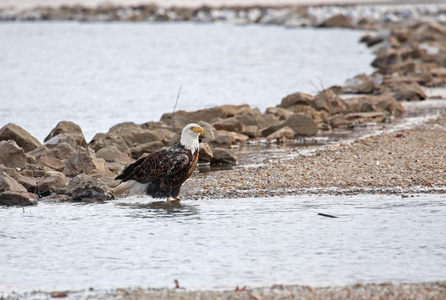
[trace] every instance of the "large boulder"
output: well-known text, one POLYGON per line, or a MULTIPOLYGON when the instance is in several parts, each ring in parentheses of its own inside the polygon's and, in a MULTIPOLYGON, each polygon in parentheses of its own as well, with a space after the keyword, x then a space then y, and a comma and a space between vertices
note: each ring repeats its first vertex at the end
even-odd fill
POLYGON ((116 175, 110 171, 105 160, 101 158, 97 158, 94 152, 88 148, 84 149, 80 148, 77 153, 65 160, 65 168, 63 172, 67 177, 73 177, 79 174, 84 173, 91 176, 96 177, 113 177, 116 175))
POLYGON ((314 109, 318 111, 324 110, 330 114, 337 114, 342 112, 346 110, 346 105, 344 102, 337 94, 333 89, 326 89, 315 96, 311 104, 314 109))
POLYGON ((213 156, 211 160, 211 164, 236 164, 237 160, 237 158, 235 154, 232 150, 228 149, 220 148, 214 148, 213 150, 212 148, 213 156))
POLYGON ((84 135, 80 126, 70 121, 60 121, 51 131, 48 135, 44 140, 45 144, 46 145, 51 148, 56 146, 58 143, 65 142, 69 143, 73 148, 77 148, 79 146, 84 147, 88 146, 84 136, 84 135))
POLYGON ((42 144, 34 137, 21 127, 12 123, 10 123, 0 128, 0 141, 5 140, 13 140, 26 152, 33 150, 42 144))
POLYGON ((79 174, 72 179, 65 188, 65 193, 71 197, 73 201, 89 201, 87 202, 96 201, 102 201, 114 199, 113 195, 108 192, 108 187, 100 180, 96 178, 89 176, 85 174, 79 174))
POLYGON ((127 144, 123 137, 116 134, 106 133, 97 133, 93 138, 91 142, 89 143, 89 147, 93 149, 96 153, 97 152, 102 148, 109 146, 113 146, 115 147, 121 152, 125 154, 130 157, 131 156, 131 152, 130 148, 127 144))
MULTIPOLYGON (((142 125, 138 125, 134 123, 130 122, 126 122, 114 126, 109 130, 108 135, 113 136, 119 135, 125 141, 126 145, 130 148, 143 144, 158 141, 167 145, 168 141, 176 134, 171 131, 167 129, 160 128, 154 129, 145 129, 142 125)), ((102 140, 102 143, 111 144, 105 140, 102 140)))
POLYGON ((38 202, 38 196, 35 194, 27 192, 6 191, 1 193, 0 194, 0 205, 11 206, 25 206, 36 205, 38 202))
POLYGON ((350 27, 352 23, 352 19, 349 17, 343 14, 337 14, 330 17, 323 21, 319 24, 319 27, 350 27))
POLYGON ((117 147, 113 146, 110 145, 100 149, 96 153, 96 157, 98 158, 102 158, 107 162, 121 162, 130 163, 134 161, 133 159, 120 151, 117 147))
MULTIPOLYGON (((164 147, 164 144, 159 141, 153 141, 155 142, 150 142, 142 144, 139 145, 130 149, 131 151, 131 158, 136 159, 137 159, 143 155, 149 153, 151 153, 160 149, 164 147)), ((170 143, 173 145, 174 143, 175 142, 170 143)), ((121 161, 125 161, 127 160, 123 160, 121 161)))
POLYGON ((63 173, 55 171, 48 171, 50 172, 46 172, 44 177, 38 184, 37 189, 37 193, 42 196, 47 196, 54 193, 59 193, 63 191, 63 190, 66 186, 68 181, 63 173))
POLYGON ((57 158, 52 156, 47 155, 43 155, 45 156, 42 156, 35 162, 36 166, 40 168, 44 168, 47 167, 56 171, 61 172, 64 170, 65 166, 64 162, 57 158))
POLYGON ((293 130, 288 126, 286 126, 272 133, 265 138, 269 141, 276 140, 280 142, 294 139, 295 134, 293 130))
POLYGON ((65 142, 63 142, 56 144, 55 148, 48 148, 47 146, 43 145, 27 153, 27 155, 31 156, 35 159, 36 163, 41 157, 46 156, 55 158, 59 160, 63 160, 69 157, 75 153, 76 151, 71 145, 65 142))
MULTIPOLYGON (((32 177, 32 172, 29 170, 23 170, 19 173, 15 168, 7 168, 2 165, 0 165, 0 177, 2 172, 6 173, 8 175, 12 178, 18 183, 23 186, 26 190, 30 192, 34 192, 36 188, 38 180, 37 178, 32 177)), ((13 190, 12 188, 7 188, 6 190, 8 189, 13 190)), ((21 188, 18 189, 21 190, 21 188)))
POLYGON ((27 163, 33 163, 34 159, 30 156, 27 156, 22 147, 18 146, 16 142, 12 140, 6 141, 0 141, 0 163, 7 167, 16 168, 22 169, 27 163))
POLYGON ((25 187, 17 182, 17 181, 6 173, 2 171, 0 171, 0 192, 9 191, 21 192, 25 192, 27 191, 25 187))
POLYGON ((240 132, 243 128, 243 124, 237 119, 233 117, 232 117, 225 119, 221 119, 218 121, 212 124, 216 130, 221 130, 236 132, 240 132))
POLYGON ((271 114, 275 116, 280 120, 282 121, 294 114, 294 112, 288 109, 287 109, 280 107, 270 107, 266 109, 266 114, 271 114))
POLYGON ((313 119, 305 115, 301 114, 294 114, 284 121, 278 125, 272 126, 262 130, 262 136, 266 137, 279 130, 285 127, 289 127, 293 130, 295 137, 296 135, 309 136, 313 136, 317 134, 317 127, 313 119))
POLYGON ((423 100, 427 98, 427 96, 423 90, 420 85, 415 82, 405 82, 401 80, 395 79, 390 79, 383 82, 383 83, 379 88, 380 93, 384 94, 385 93, 390 93, 394 96, 396 100, 401 101, 414 101, 423 100))
POLYGON ((213 157, 213 153, 211 148, 210 147, 207 143, 200 143, 199 154, 199 161, 201 162, 205 162, 209 163, 213 157))
POLYGON ((173 121, 176 130, 181 129, 190 123, 198 123, 199 121, 210 122, 214 119, 220 118, 225 119, 234 116, 238 111, 249 108, 249 105, 223 105, 189 112, 182 110, 177 111, 174 113, 167 113, 163 114, 160 121, 171 126, 173 121))
POLYGON ((368 94, 373 92, 375 87, 374 81, 368 75, 364 74, 360 74, 352 78, 347 80, 342 88, 342 92, 346 93, 363 94, 368 94))
POLYGON ((283 108, 287 108, 291 107, 295 105, 310 105, 313 100, 313 95, 305 93, 297 92, 292 94, 288 95, 282 99, 280 104, 279 106, 283 108))

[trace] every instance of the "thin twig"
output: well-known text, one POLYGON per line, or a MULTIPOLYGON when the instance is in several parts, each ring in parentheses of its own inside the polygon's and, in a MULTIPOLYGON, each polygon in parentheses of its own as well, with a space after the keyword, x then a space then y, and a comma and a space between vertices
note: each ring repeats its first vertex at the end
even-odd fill
POLYGON ((177 96, 175 104, 173 109, 172 120, 172 131, 175 132, 174 119, 175 112, 176 110, 176 106, 177 106, 180 94, 181 92, 182 86, 181 84, 177 95, 177 96))

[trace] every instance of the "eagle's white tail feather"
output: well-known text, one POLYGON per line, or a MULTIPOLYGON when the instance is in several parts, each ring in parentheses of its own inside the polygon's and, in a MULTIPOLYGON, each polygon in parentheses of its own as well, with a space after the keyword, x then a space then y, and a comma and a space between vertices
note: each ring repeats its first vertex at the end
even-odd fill
POLYGON ((149 184, 143 184, 138 182, 134 180, 129 180, 125 182, 123 182, 113 189, 112 192, 115 196, 119 196, 133 194, 143 194, 146 192, 147 186, 149 184))

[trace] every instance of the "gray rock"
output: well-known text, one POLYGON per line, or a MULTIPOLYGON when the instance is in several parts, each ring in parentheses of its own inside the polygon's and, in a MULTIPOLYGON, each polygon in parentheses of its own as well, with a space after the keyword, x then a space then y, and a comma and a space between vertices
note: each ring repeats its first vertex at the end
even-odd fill
POLYGON ((26 153, 40 146, 42 144, 38 140, 21 127, 12 123, 10 123, 0 128, 0 140, 14 140, 19 146, 23 148, 26 153))
POLYGON ((108 188, 101 180, 92 177, 85 174, 79 174, 72 179, 68 184, 65 189, 65 193, 71 197, 73 201, 101 201, 110 200, 114 199, 113 195, 108 192, 108 188))
POLYGON ((70 144, 73 148, 77 148, 77 146, 86 147, 87 143, 83 134, 82 130, 80 126, 70 121, 60 121, 51 131, 48 135, 44 140, 45 144, 46 145, 51 148, 57 144, 62 142, 66 142, 70 144))

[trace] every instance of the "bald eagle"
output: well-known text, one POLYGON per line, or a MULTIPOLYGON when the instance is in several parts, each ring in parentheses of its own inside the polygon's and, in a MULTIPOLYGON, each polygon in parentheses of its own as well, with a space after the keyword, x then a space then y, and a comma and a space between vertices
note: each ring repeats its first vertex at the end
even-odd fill
POLYGON ((197 165, 199 148, 199 135, 203 133, 203 128, 197 124, 192 123, 183 128, 181 135, 180 142, 174 146, 161 149, 139 159, 123 170, 122 174, 114 179, 121 180, 120 184, 112 190, 113 194, 117 196, 131 194, 147 194, 154 198, 167 198, 167 201, 172 201, 172 196, 175 200, 179 200, 179 195, 181 186, 190 176, 197 165))

